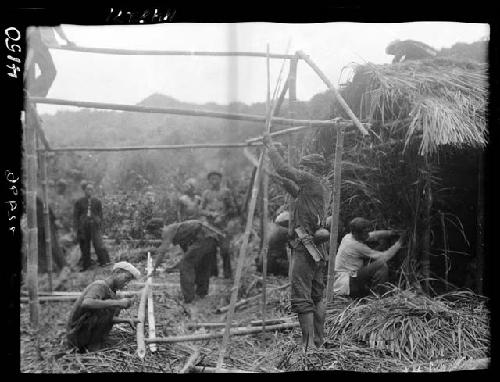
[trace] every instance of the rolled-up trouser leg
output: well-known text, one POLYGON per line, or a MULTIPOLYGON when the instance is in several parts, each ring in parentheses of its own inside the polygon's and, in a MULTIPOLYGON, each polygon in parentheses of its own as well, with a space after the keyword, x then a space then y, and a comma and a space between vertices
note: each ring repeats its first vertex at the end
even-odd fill
POLYGON ((299 313, 312 313, 314 310, 314 305, 321 301, 324 289, 323 276, 324 261, 316 263, 307 251, 305 247, 301 244, 292 250, 291 292, 291 306, 292 312, 299 313))
POLYGON ((195 267, 195 277, 196 293, 198 296, 203 297, 207 295, 209 290, 209 282, 211 269, 210 268, 212 257, 216 252, 217 246, 215 239, 208 238, 200 242, 200 250, 201 252, 199 260, 195 267))
POLYGON ((230 250, 230 240, 227 236, 221 241, 220 246, 220 255, 222 259, 223 266, 223 270, 224 278, 228 279, 232 277, 231 261, 230 250))
POLYGON ((108 264, 110 262, 110 258, 107 250, 104 244, 102 237, 101 231, 99 226, 94 223, 92 226, 92 240, 99 264, 102 265, 108 264))
POLYGON ((357 273, 357 277, 350 277, 350 290, 351 288, 350 297, 362 297, 368 295, 371 289, 375 289, 382 284, 388 281, 388 267, 385 261, 379 259, 361 268, 357 273))
POLYGON ((80 349, 86 348, 98 345, 104 341, 111 330, 113 325, 113 318, 116 314, 116 309, 103 309, 101 310, 97 310, 77 324, 77 326, 66 336, 69 344, 80 349))

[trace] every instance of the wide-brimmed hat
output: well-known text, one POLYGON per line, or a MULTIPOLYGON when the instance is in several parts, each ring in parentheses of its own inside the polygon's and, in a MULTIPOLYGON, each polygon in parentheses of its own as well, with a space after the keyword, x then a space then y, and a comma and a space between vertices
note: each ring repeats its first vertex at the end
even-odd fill
POLYGON ((326 162, 323 156, 319 154, 308 154, 301 158, 299 162, 299 166, 304 166, 309 168, 313 168, 319 170, 323 170, 326 166, 326 162))
POLYGON ((223 176, 221 172, 216 170, 211 170, 213 171, 208 172, 207 177, 207 179, 210 178, 211 175, 217 175, 222 178, 223 176))
POLYGON ((118 269, 124 270, 130 272, 128 273, 132 274, 135 279, 137 279, 141 276, 141 272, 134 266, 128 262, 124 261, 122 261, 115 264, 114 265, 112 269, 114 271, 118 269))

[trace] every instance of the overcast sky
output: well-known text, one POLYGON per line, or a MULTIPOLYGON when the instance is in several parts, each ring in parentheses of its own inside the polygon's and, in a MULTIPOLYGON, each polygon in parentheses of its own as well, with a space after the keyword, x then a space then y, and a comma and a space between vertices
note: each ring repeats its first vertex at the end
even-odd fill
MULTIPOLYGON (((371 62, 378 64, 390 63, 393 57, 385 54, 385 47, 395 39, 411 39, 421 41, 437 49, 451 46, 457 42, 470 43, 489 36, 488 24, 423 22, 409 23, 380 24, 354 23, 287 24, 267 23, 211 24, 169 24, 118 26, 86 26, 62 25, 67 37, 79 46, 133 49, 210 51, 246 51, 265 52, 268 43, 272 53, 288 53, 293 53, 298 50, 304 51, 325 73, 335 85, 343 81, 345 74, 341 77, 342 68, 351 63, 371 62)), ((249 103, 266 101, 266 58, 242 58, 182 56, 122 56, 72 52, 52 49, 51 53, 57 69, 57 76, 47 97, 99 102, 134 104, 156 92, 168 95, 183 101, 198 103, 215 102, 221 104, 237 101, 249 103)), ((324 84, 304 62, 299 62, 297 78, 297 96, 299 100, 308 101, 313 95, 326 89, 324 84)), ((274 89, 283 60, 271 60, 271 89, 274 89)), ((38 105, 39 111, 52 113, 57 109, 78 110, 74 108, 44 105, 38 105)), ((288 68, 286 64, 284 78, 288 68)))

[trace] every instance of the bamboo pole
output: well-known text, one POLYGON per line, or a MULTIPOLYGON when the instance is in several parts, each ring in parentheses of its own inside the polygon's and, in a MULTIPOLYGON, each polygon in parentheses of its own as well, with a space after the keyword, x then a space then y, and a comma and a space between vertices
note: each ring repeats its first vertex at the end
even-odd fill
MULTIPOLYGON (((151 107, 132 105, 78 101, 38 97, 29 97, 30 101, 41 104, 65 105, 79 107, 101 109, 118 110, 130 112, 155 113, 216 118, 247 121, 259 123, 266 123, 266 116, 257 115, 217 112, 202 110, 159 107, 151 107)), ((313 126, 328 126, 333 123, 328 120, 296 120, 274 117, 272 120, 273 124, 277 125, 298 126, 307 124, 313 126)))
POLYGON ((213 144, 207 143, 201 144, 191 144, 169 145, 160 145, 138 146, 127 146, 119 147, 115 146, 107 147, 92 147, 88 146, 76 147, 62 147, 54 148, 48 151, 55 152, 75 152, 79 151, 110 152, 135 151, 148 150, 173 150, 196 149, 219 149, 223 148, 228 149, 233 148, 237 149, 249 147, 249 145, 254 146, 262 146, 262 143, 217 143, 213 144))
POLYGON ((33 104, 29 103, 28 105, 28 109, 30 113, 33 113, 33 121, 34 121, 37 134, 40 138, 46 150, 51 148, 45 135, 45 133, 42 127, 42 122, 38 114, 36 109, 33 104))
POLYGON ((341 106, 361 132, 363 135, 367 135, 368 131, 363 126, 347 104, 341 95, 338 91, 326 76, 309 57, 302 51, 298 51, 296 54, 308 64, 316 73, 327 86, 331 90, 332 90, 335 97, 341 106))
MULTIPOLYGON (((240 302, 235 303, 235 309, 243 306, 246 305, 251 302, 258 300, 261 296, 262 295, 257 295, 238 301, 240 302)), ((290 282, 287 283, 283 285, 269 290, 270 293, 279 290, 284 289, 290 286, 290 282)), ((228 311, 230 307, 230 305, 229 305, 216 309, 216 313, 223 313, 228 311)))
POLYGON ((189 371, 197 373, 257 373, 253 371, 242 370, 238 369, 226 369, 218 368, 203 366, 190 366, 189 371))
POLYGON ((53 270, 52 252, 51 229, 49 212, 48 191, 47 156, 47 152, 43 151, 41 154, 41 161, 40 165, 42 169, 42 177, 43 199, 43 208, 45 240, 45 253, 48 279, 49 291, 52 292, 53 288, 52 278, 53 270))
POLYGON ((137 351, 139 358, 144 359, 146 351, 145 348, 144 327, 146 304, 149 285, 147 282, 142 290, 141 295, 138 312, 138 317, 139 322, 137 326, 137 351))
MULTIPOLYGON (((267 287, 267 258, 269 242, 269 237, 267 228, 268 216, 268 206, 269 204, 268 199, 269 177, 265 170, 262 174, 262 218, 261 223, 263 230, 262 238, 263 242, 261 254, 263 267, 262 270, 262 301, 261 314, 263 323, 262 327, 263 333, 265 330, 267 287)), ((267 77, 266 111, 266 113, 270 118, 271 114, 270 81, 270 61, 268 56, 266 61, 267 77)), ((263 167, 267 168, 267 156, 264 152, 263 167)), ((270 122, 265 122, 269 127, 267 133, 270 133, 270 122)), ((267 44, 267 53, 269 54, 269 44, 267 44)))
MULTIPOLYGON (((148 335, 150 339, 156 337, 155 322, 154 310, 153 299, 153 291, 151 285, 153 281, 153 276, 149 276, 147 282, 148 286, 147 301, 148 325, 148 335)), ((147 270, 148 274, 151 274, 153 268, 152 264, 152 260, 150 252, 148 252, 147 263, 147 270)), ((149 347, 151 352, 155 352, 157 349, 155 344, 150 344, 149 347)))
POLYGON ((484 290, 483 284, 484 266, 484 210, 485 212, 484 203, 484 189, 485 191, 484 183, 485 179, 484 174, 484 154, 481 150, 478 155, 478 176, 477 183, 478 181, 477 194, 477 209, 476 214, 477 218, 476 248, 476 289, 478 294, 482 295, 484 290))
POLYGON ((197 348, 196 348, 192 355, 189 358, 186 363, 183 367, 180 372, 180 374, 184 374, 184 373, 188 372, 191 367, 195 366, 199 359, 201 354, 201 348, 199 347, 197 348))
MULTIPOLYGON (((207 340, 221 338, 223 338, 225 334, 225 331, 218 332, 201 334, 199 334, 178 336, 158 338, 149 338, 145 339, 145 343, 172 343, 187 342, 207 340)), ((258 326, 255 327, 237 327, 232 329, 230 334, 233 336, 238 336, 262 333, 262 328, 258 326)), ((267 326, 265 331, 274 331, 290 329, 300 326, 297 320, 296 322, 291 322, 274 325, 267 326)))
MULTIPOLYGON (((258 165, 256 170, 255 177, 250 204, 247 216, 247 221, 242 243, 240 250, 237 267, 236 275, 230 301, 230 305, 227 317, 226 327, 224 333, 222 346, 219 355, 217 363, 217 369, 221 368, 229 341, 230 333, 230 328, 234 313, 235 307, 240 281, 244 258, 247 250, 249 237, 252 226, 256 202, 259 186, 259 182, 266 152, 265 145, 260 156, 258 165)), ((272 117, 273 117, 274 109, 269 108, 266 118, 266 123, 263 130, 268 133, 270 132, 272 117)))
POLYGON ((341 169, 343 148, 344 132, 344 128, 337 129, 337 138, 334 163, 334 181, 332 207, 332 217, 330 229, 330 240, 329 259, 327 284, 326 299, 327 303, 333 301, 333 288, 334 280, 335 260, 337 251, 338 241, 339 213, 340 208, 341 186, 341 169))
MULTIPOLYGON (((77 52, 101 54, 122 55, 149 55, 153 56, 157 55, 166 56, 211 56, 218 57, 216 56, 229 57, 253 57, 264 58, 268 56, 267 53, 257 52, 237 52, 231 51, 227 52, 217 51, 191 51, 169 50, 136 50, 124 49, 102 48, 98 48, 62 45, 58 46, 50 47, 50 49, 54 49, 77 52)), ((275 59, 285 59, 293 57, 292 55, 271 53, 268 58, 275 59)))
POLYGON ((37 225, 36 202, 37 168, 35 148, 36 148, 36 139, 34 118, 34 114, 30 111, 29 102, 27 105, 25 114, 24 133, 24 149, 26 161, 26 207, 28 239, 27 242, 27 282, 29 294, 29 300, 30 322, 35 338, 36 343, 38 339, 39 311, 38 290, 38 230, 37 225))

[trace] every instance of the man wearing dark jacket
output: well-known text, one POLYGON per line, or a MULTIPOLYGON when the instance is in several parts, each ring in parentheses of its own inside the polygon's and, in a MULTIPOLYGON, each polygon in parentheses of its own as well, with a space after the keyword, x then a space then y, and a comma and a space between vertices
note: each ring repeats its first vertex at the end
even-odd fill
POLYGON ((87 269, 91 266, 90 245, 92 241, 100 266, 107 265, 110 261, 109 255, 104 245, 102 238, 102 224, 103 218, 101 201, 92 196, 94 191, 92 183, 83 183, 82 186, 85 196, 77 200, 74 206, 73 223, 74 232, 76 232, 81 251, 81 261, 82 271, 87 269))
POLYGON ((291 307, 293 312, 297 313, 302 332, 302 343, 305 351, 314 345, 322 346, 324 338, 324 329, 325 309, 322 302, 324 287, 323 277, 326 263, 326 255, 321 247, 316 247, 312 242, 316 232, 326 224, 326 215, 329 193, 323 182, 320 172, 326 167, 323 157, 318 154, 305 155, 299 162, 299 169, 294 168, 285 163, 274 146, 269 134, 265 134, 263 142, 268 149, 270 160, 277 174, 284 178, 283 185, 287 191, 295 200, 294 206, 291 212, 291 221, 293 236, 288 244, 292 247, 291 294, 291 307))

